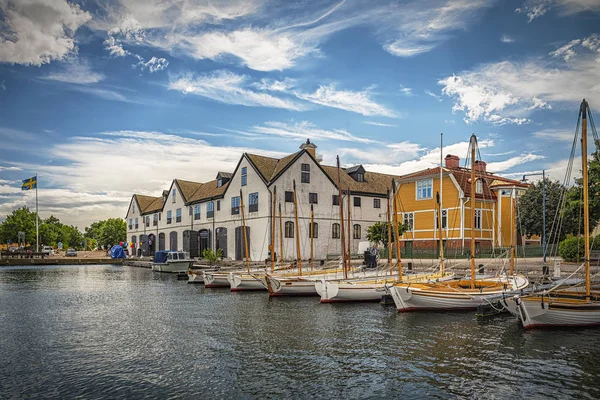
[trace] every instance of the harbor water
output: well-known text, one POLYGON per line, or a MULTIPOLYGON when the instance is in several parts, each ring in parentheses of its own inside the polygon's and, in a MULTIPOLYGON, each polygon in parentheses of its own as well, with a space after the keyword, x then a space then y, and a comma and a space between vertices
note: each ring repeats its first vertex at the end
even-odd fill
POLYGON ((0 268, 0 398, 226 398, 230 399, 337 398, 481 398, 600 398, 600 329, 537 331, 525 331, 508 314, 478 321, 472 313, 397 313, 394 307, 377 304, 320 304, 317 298, 268 298, 267 292, 231 293, 226 289, 210 289, 176 280, 176 276, 128 266, 93 265, 85 266, 25 266, 0 268))

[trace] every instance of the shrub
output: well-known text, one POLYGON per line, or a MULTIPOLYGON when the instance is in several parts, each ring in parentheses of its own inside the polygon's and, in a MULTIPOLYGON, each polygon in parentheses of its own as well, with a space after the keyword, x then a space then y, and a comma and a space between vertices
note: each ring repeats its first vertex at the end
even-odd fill
POLYGON ((570 237, 560 242, 559 247, 559 255, 566 261, 575 262, 579 261, 583 258, 584 254, 584 242, 583 238, 574 237, 570 237))
POLYGON ((215 251, 207 248, 203 250, 203 255, 202 253, 203 258, 207 261, 212 265, 218 261, 219 259, 223 257, 223 253, 222 249, 218 249, 215 251))

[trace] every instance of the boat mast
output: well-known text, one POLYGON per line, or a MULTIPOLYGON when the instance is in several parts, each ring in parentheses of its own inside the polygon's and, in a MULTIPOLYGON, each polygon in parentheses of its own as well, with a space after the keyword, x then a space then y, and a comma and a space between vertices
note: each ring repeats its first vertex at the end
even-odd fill
POLYGON ((584 217, 584 240, 585 268, 586 290, 586 300, 589 301, 591 292, 590 273, 590 253, 589 204, 588 171, 587 148, 587 122, 588 104, 585 99, 582 100, 580 112, 582 117, 582 147, 582 163, 583 185, 584 217))
POLYGON ((443 236, 442 219, 443 189, 443 132, 440 135, 440 163, 439 186, 439 193, 437 197, 438 207, 438 216, 439 238, 439 243, 440 249, 439 253, 440 259, 440 271, 443 277, 445 273, 445 264, 444 255, 443 236))
POLYGON ((309 231, 310 235, 310 266, 311 272, 313 271, 314 267, 314 251, 313 247, 314 231, 314 215, 313 204, 311 204, 310 219, 310 227, 309 231))
POLYGON ((471 258, 470 262, 471 266, 471 288, 474 289, 475 287, 475 219, 476 193, 475 168, 476 146, 476 137, 473 133, 470 140, 471 156, 471 188, 470 192, 471 228, 470 232, 471 240, 471 258))
POLYGON ((276 216, 276 186, 274 186, 273 195, 272 213, 271 220, 271 242, 270 246, 271 256, 271 273, 274 273, 275 265, 275 234, 276 226, 275 222, 276 216))
POLYGON ((387 216, 387 222, 388 244, 388 260, 390 271, 390 276, 391 276, 393 272, 392 257, 392 247, 393 249, 392 242, 391 224, 390 199, 390 192, 388 188, 387 193, 387 208, 386 212, 387 216))
POLYGON ((248 273, 250 273, 250 262, 248 252, 247 234, 245 220, 244 209, 243 194, 241 188, 240 190, 240 196, 241 214, 242 218, 243 234, 244 241, 245 255, 248 273))
POLYGON ((345 242, 344 223, 343 203, 341 185, 340 164, 339 160, 339 156, 336 156, 337 163, 338 189, 338 199, 340 216, 341 226, 340 230, 341 244, 341 251, 343 263, 344 273, 344 278, 348 280, 348 274, 346 258, 345 242))
POLYGON ((298 221, 298 211, 297 202, 296 189, 295 178, 293 181, 293 198, 294 202, 295 224, 296 241, 297 257, 297 263, 299 272, 299 276, 302 276, 302 262, 300 244, 299 226, 298 221))
POLYGON ((395 232, 395 240, 397 256, 398 270, 398 277, 400 282, 402 279, 402 267, 400 247, 400 242, 399 227, 397 213, 397 208, 396 191, 395 182, 392 178, 393 203, 393 216, 395 232))
POLYGON ((283 241, 284 235, 282 217, 281 203, 278 204, 279 214, 279 220, 280 240, 280 265, 284 266, 283 265, 284 263, 284 254, 283 249, 284 251, 283 241))
POLYGON ((513 276, 514 272, 515 260, 516 236, 515 216, 516 210, 516 189, 513 189, 511 193, 511 218, 510 222, 511 236, 511 247, 510 270, 510 276, 513 276))
POLYGON ((346 270, 349 271, 351 266, 351 246, 352 242, 351 231, 351 199, 350 190, 348 187, 347 194, 348 205, 347 216, 347 235, 348 239, 347 244, 347 255, 346 259, 347 263, 347 267, 346 270))

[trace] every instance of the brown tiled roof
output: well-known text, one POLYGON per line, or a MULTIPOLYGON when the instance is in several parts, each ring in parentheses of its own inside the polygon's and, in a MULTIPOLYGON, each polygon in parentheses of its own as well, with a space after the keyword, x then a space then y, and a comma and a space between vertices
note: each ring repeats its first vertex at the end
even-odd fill
POLYGON ((158 198, 154 197, 136 194, 134 196, 137 201, 138 204, 140 209, 140 213, 144 213, 148 207, 158 198))
POLYGON ((289 165, 299 154, 302 150, 301 151, 291 154, 278 160, 276 161, 278 161, 274 170, 270 176, 269 180, 273 179, 289 165))
POLYGON ((269 182, 274 171, 277 165, 280 160, 279 159, 251 154, 246 153, 246 155, 254 165, 265 181, 269 182))
POLYGON ((156 197, 154 201, 142 212, 145 213, 153 213, 162 210, 164 203, 164 198, 162 197, 156 197))
POLYGON ((184 202, 188 202, 191 196, 199 189, 202 184, 203 183, 182 180, 180 179, 175 179, 175 180, 181 191, 181 194, 184 200, 184 202))
MULTIPOLYGON (((388 189, 392 190, 392 179, 398 178, 397 176, 371 172, 365 172, 363 182, 359 182, 355 180, 345 171, 341 168, 340 173, 340 178, 342 190, 349 188, 351 192, 369 193, 376 194, 386 195, 388 189)), ((320 165, 337 187, 338 178, 337 171, 337 167, 332 166, 320 165)))
POLYGON ((223 195, 229 184, 228 182, 220 187, 217 186, 217 180, 213 180, 206 183, 202 184, 194 194, 188 199, 188 203, 196 203, 205 200, 223 195))

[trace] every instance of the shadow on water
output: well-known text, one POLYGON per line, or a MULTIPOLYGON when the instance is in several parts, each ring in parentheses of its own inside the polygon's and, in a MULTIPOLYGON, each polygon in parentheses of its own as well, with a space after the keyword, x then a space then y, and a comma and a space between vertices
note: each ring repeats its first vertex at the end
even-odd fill
POLYGON ((155 397, 250 398, 400 398, 516 398, 529 397, 562 398, 600 398, 596 377, 599 373, 600 330, 524 331, 509 314, 478 321, 472 313, 397 313, 394 307, 371 304, 320 304, 317 298, 281 298, 269 300, 266 292, 237 293, 187 284, 172 275, 153 272, 146 269, 105 265, 101 266, 20 267, 0 270, 0 349, 2 355, 0 389, 3 398, 26 397, 155 397))

